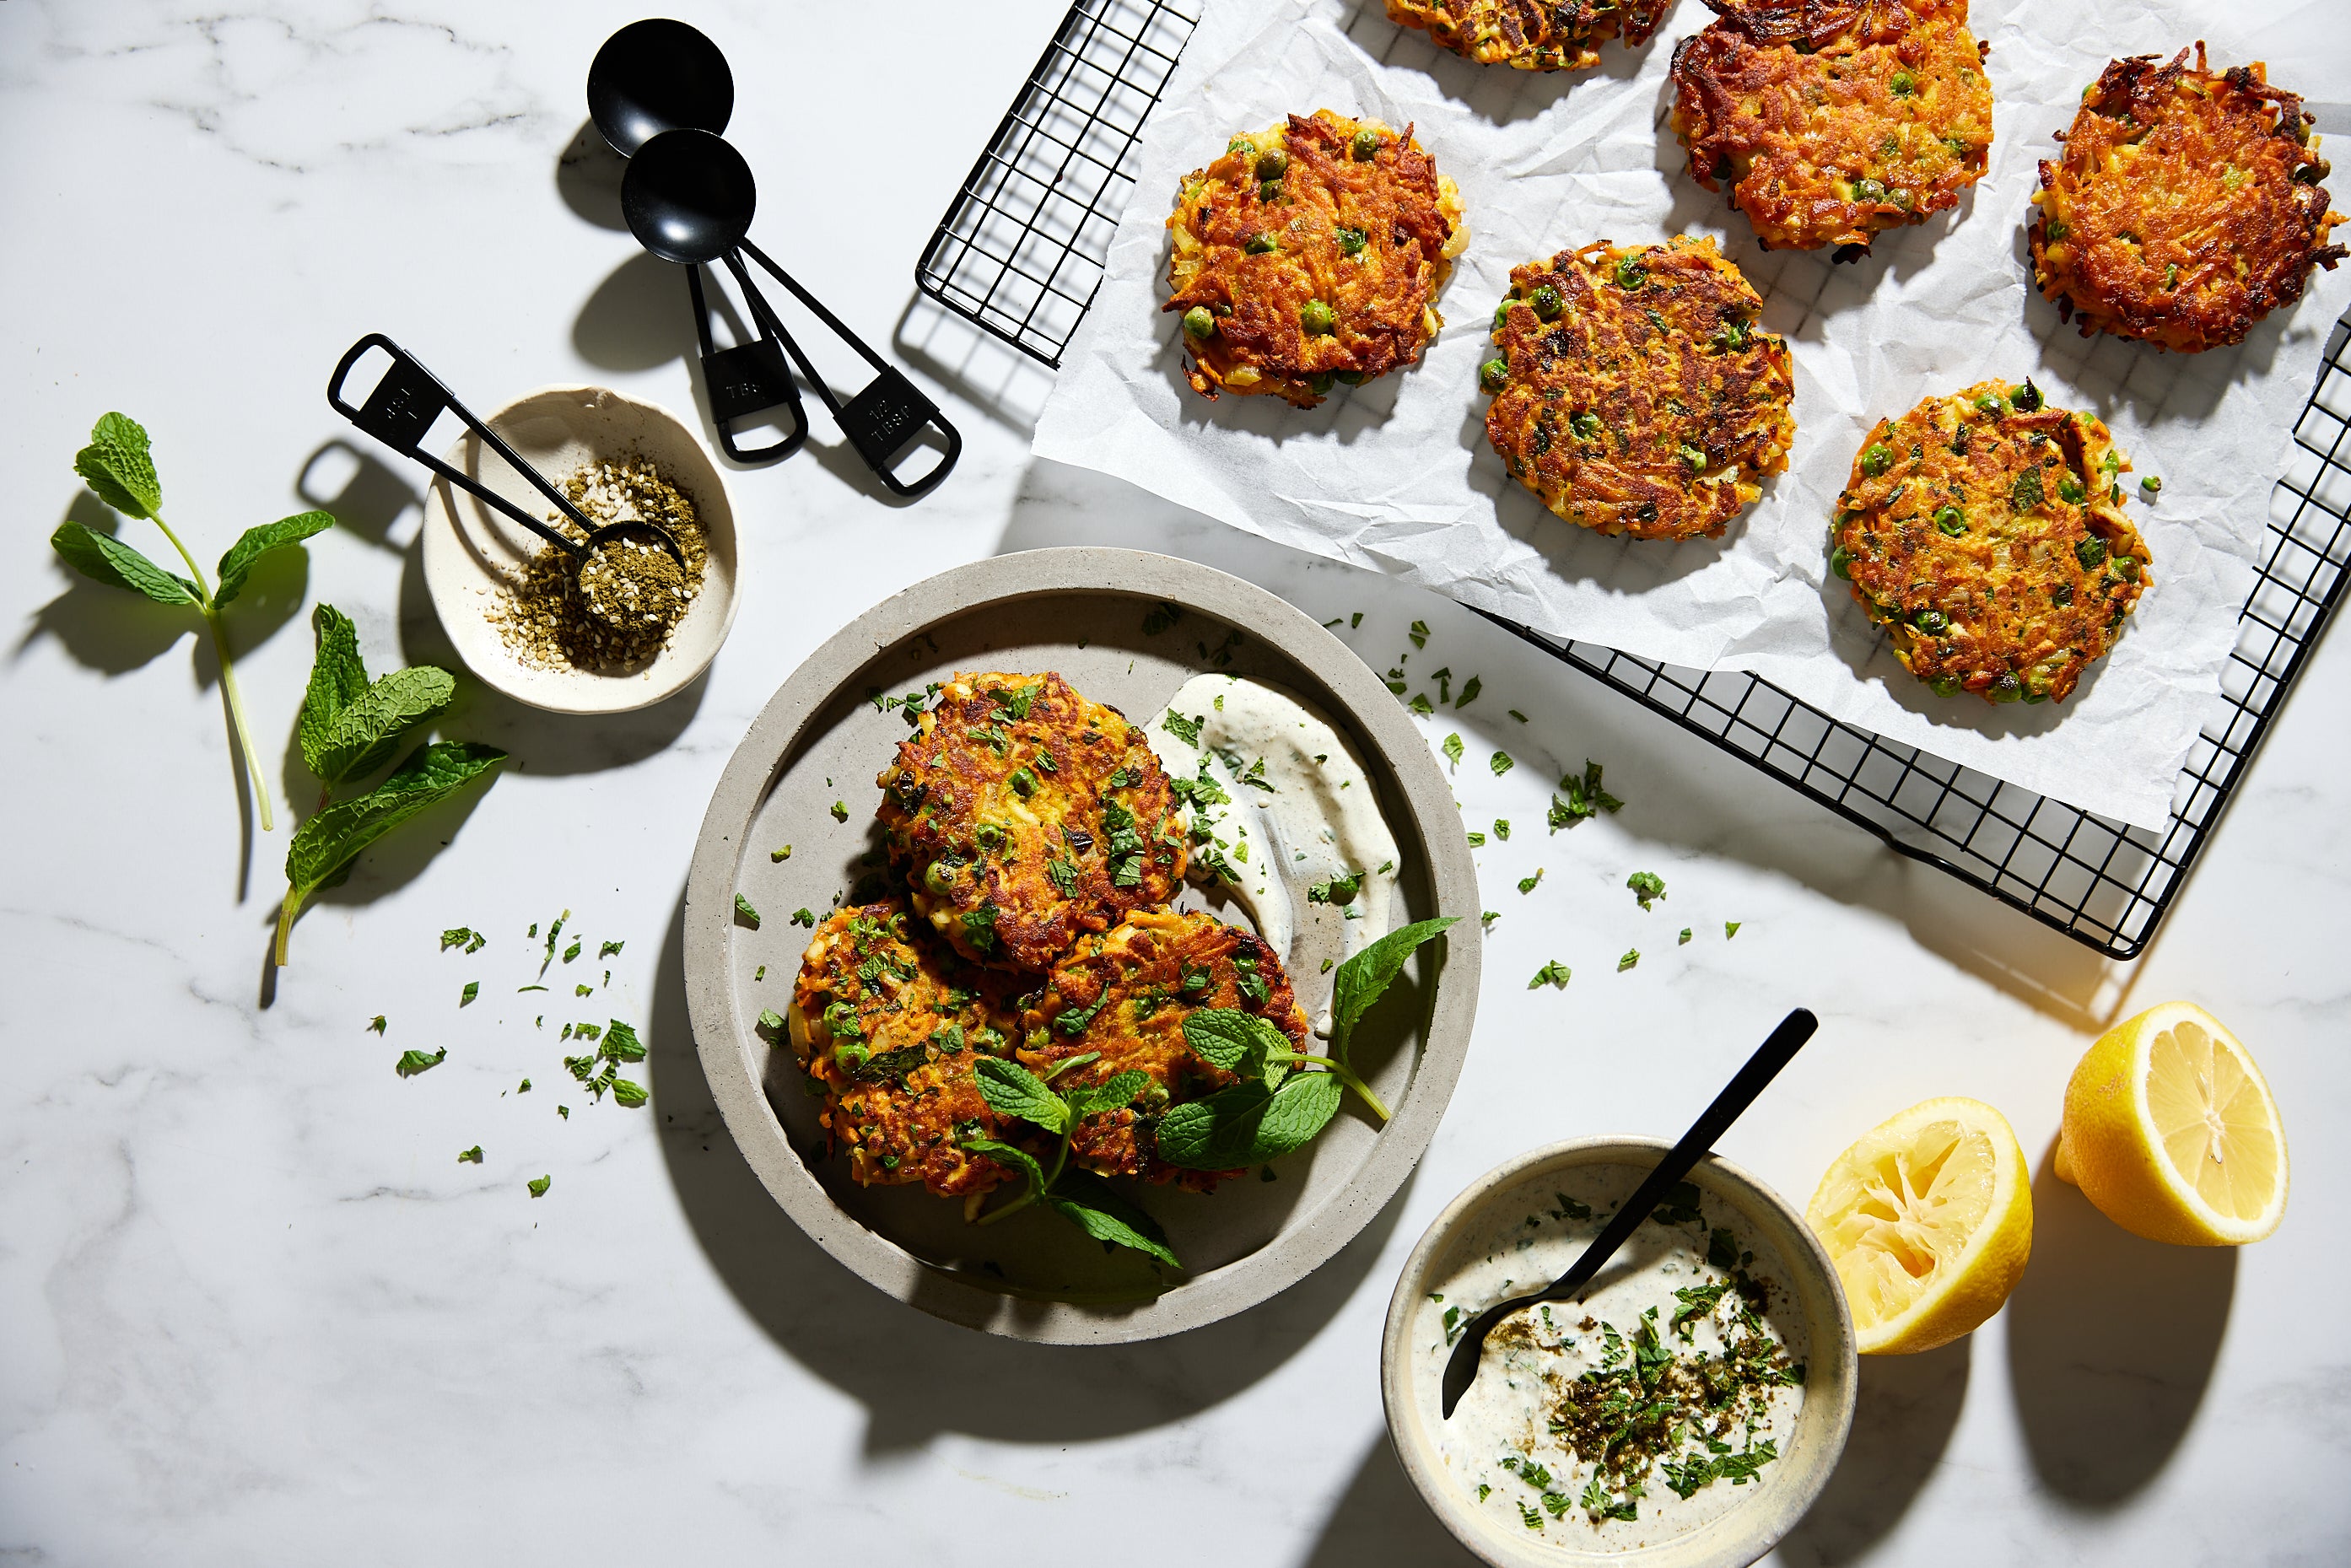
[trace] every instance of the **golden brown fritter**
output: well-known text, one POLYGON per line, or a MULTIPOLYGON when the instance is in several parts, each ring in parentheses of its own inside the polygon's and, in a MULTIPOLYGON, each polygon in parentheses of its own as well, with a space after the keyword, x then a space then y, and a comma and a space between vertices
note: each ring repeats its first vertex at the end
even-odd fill
POLYGON ((1173 234, 1166 311, 1179 312, 1191 385, 1200 395, 1274 393, 1301 407, 1314 407, 1337 380, 1357 384, 1414 361, 1442 323, 1432 301, 1468 240, 1458 193, 1411 136, 1323 110, 1252 135, 1236 136, 1224 155, 1186 178, 1167 225, 1173 234))
POLYGON ((2119 474, 2129 467, 2101 422, 2087 414, 2047 407, 2029 381, 2021 388, 1995 381, 1923 402, 1907 414, 1875 425, 1856 459, 1833 528, 1832 570, 1891 635, 1894 651, 1905 666, 1943 695, 1970 690, 1993 702, 2061 700, 2073 690, 2086 664, 2108 652, 2149 580, 2147 545, 2124 515, 2119 474))
POLYGON ((1182 1032, 1185 1018, 1203 1008, 1238 1009, 1262 1016, 1304 1051, 1308 1026, 1278 955, 1255 935, 1201 913, 1139 912, 1105 936, 1085 938, 1054 970, 1023 1015, 1019 1060, 1041 1076, 1071 1057, 1095 1051, 1099 1058, 1063 1072, 1055 1084, 1096 1084, 1127 1069, 1144 1071, 1151 1084, 1132 1106, 1088 1118, 1071 1136, 1071 1157, 1092 1171, 1206 1191, 1237 1172, 1209 1173, 1173 1166, 1158 1159, 1150 1132, 1167 1106, 1205 1097, 1237 1080, 1191 1051, 1182 1032))
POLYGON ((2086 336, 2101 330, 2186 352, 2238 343, 2266 313, 2299 299, 2314 265, 2332 268, 2347 253, 2327 243, 2336 214, 2320 181, 2329 172, 2298 96, 2268 84, 2261 63, 2213 74, 2199 40, 2191 69, 2185 48, 2166 66, 2148 55, 2113 61, 2085 93, 2058 162, 2043 161, 2029 236, 2037 287, 2086 336))
POLYGON ((1604 534, 1669 539, 1721 535, 1729 520, 1761 494, 1759 479, 1784 470, 1793 433, 1792 359, 1784 340, 1753 329, 1762 301, 1710 238, 1683 238, 1660 246, 1615 246, 1604 241, 1513 268, 1511 292, 1498 310, 1493 338, 1500 354, 1481 368, 1481 382, 1494 393, 1486 419, 1488 439, 1511 473, 1560 517, 1604 534))
POLYGON ((1688 153, 1689 174, 1710 191, 1730 181, 1729 199, 1750 221, 1766 247, 1867 246, 1876 235, 1951 207, 1985 172, 1992 131, 1992 95, 1981 64, 1983 49, 1969 31, 1967 0, 1707 0, 1719 17, 1677 47, 1672 68, 1677 95, 1671 123, 1688 153))
POLYGON ((916 908, 965 957, 1031 971, 1048 967, 1081 933, 1106 931, 1130 910, 1163 905, 1181 885, 1188 849, 1165 774, 1142 730, 1048 672, 1037 674, 960 674, 946 685, 877 780, 885 793, 877 815, 916 908))
POLYGON ((1399 25, 1423 30, 1441 47, 1483 64, 1506 64, 1519 69, 1584 69, 1599 63, 1596 44, 1619 36, 1628 47, 1639 47, 1651 40, 1673 0, 1386 0, 1387 17, 1399 25))
POLYGON ((973 1079, 972 1063, 979 1053, 1004 1053, 1016 1023, 1004 1003, 1007 977, 965 964, 913 929, 904 904, 887 901, 838 911, 817 928, 805 952, 788 1020, 789 1040, 805 1071, 828 1092, 822 1123, 849 1155, 852 1177, 862 1185, 922 1184, 938 1197, 966 1197, 988 1192, 1010 1173, 958 1145, 968 1137, 1019 1137, 988 1108, 973 1079))

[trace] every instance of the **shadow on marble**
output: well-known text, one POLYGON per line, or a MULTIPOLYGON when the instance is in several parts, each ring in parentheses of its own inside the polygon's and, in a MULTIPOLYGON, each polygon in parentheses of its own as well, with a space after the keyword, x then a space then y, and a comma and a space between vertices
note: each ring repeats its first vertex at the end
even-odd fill
POLYGON ((1032 1344, 951 1324, 880 1293, 819 1249, 776 1204, 739 1155, 717 1110, 695 1049, 685 999, 683 899, 673 912, 654 980, 647 1067, 660 1113, 663 1154, 679 1202, 707 1260, 740 1305, 787 1355, 863 1405, 869 1416, 862 1450, 868 1458, 912 1452, 945 1431, 1023 1443, 1087 1440, 1167 1426, 1228 1399, 1273 1371, 1325 1327, 1376 1262, 1413 1186, 1408 1180, 1361 1234, 1314 1274, 1275 1299, 1231 1319, 1181 1335, 1138 1344, 1092 1347, 1032 1344))
POLYGON ((1479 1560, 1455 1540, 1430 1513, 1401 1468, 1384 1429, 1369 1448, 1305 1561, 1308 1568, 1475 1568, 1479 1560))
POLYGON ((2231 1307, 2238 1263, 2236 1249, 2169 1246, 2133 1236, 2105 1218, 2077 1189, 2054 1176, 2053 1143, 2034 1178, 2035 1233, 2032 1258, 2005 1312, 2010 1379, 2030 1458, 2043 1485, 2075 1505, 2107 1511, 2126 1504, 2161 1473, 2191 1426, 2212 1375, 2231 1307))
POLYGON ((683 269, 641 250, 632 252, 611 271, 581 305, 572 326, 572 345, 582 360, 601 370, 633 372, 654 369, 680 358, 697 359, 699 346, 683 269))
POLYGON ((338 528, 381 548, 397 550, 404 548, 404 541, 392 538, 393 525, 413 509, 421 513, 422 491, 371 453, 360 450, 341 437, 327 439, 306 458, 295 480, 295 494, 307 507, 325 510, 336 517, 338 528), (338 471, 343 475, 333 494, 319 493, 338 471))
MULTIPOLYGON (((669 747, 692 722, 709 687, 707 670, 671 696, 646 708, 618 714, 575 716, 550 713, 517 701, 474 678, 442 626, 423 578, 421 529, 404 549, 399 610, 402 658, 408 664, 433 664, 449 672, 458 682, 455 703, 437 723, 442 735, 498 746, 511 754, 505 771, 561 777, 627 767, 669 747)), ((308 779, 297 756, 288 758, 288 779, 308 779)))
MULTIPOLYGON (((1518 670, 1505 701, 1530 716, 1510 743, 1524 760, 1533 741, 1562 770, 1591 756, 1606 764, 1611 783, 1637 807, 1612 819, 1617 827, 1657 842, 1735 859, 1900 924, 1917 942, 1973 976, 2075 1029, 2100 1031, 2118 1017, 2135 973, 1927 865, 1898 855, 1876 837, 1827 811, 1800 805, 1794 793, 1575 670, 1556 664, 1499 626, 1459 609, 1445 629, 1449 664, 1482 667, 1489 692, 1503 695, 1497 671, 1518 670)), ((1332 582, 1325 609, 1366 602, 1372 588, 1359 569, 1298 551, 1213 521, 1110 476, 1033 459, 998 552, 1085 543, 1173 552, 1284 591, 1311 574, 1332 582)), ((1414 588, 1387 581, 1377 591, 1427 602, 1414 588)), ((1464 715, 1465 727, 1501 717, 1464 715)))
POLYGON ((918 291, 912 295, 893 329, 891 346, 906 363, 945 385, 969 404, 1021 437, 1030 437, 1056 376, 1053 370, 918 291))
POLYGON ((1864 1357, 1861 1362, 1858 1399, 1848 1445, 1824 1491, 1778 1549, 1783 1562, 1833 1567, 1856 1561, 1894 1531, 1932 1476, 1950 1441, 1965 1401, 1971 1360, 1972 1336, 1914 1355, 1864 1357))
MULTIPOLYGON (((64 591, 29 616, 13 655, 17 661, 43 635, 53 637, 77 663, 106 675, 119 675, 144 666, 193 632, 200 648, 204 643, 199 625, 185 608, 160 605, 138 593, 98 583, 54 559, 48 567, 64 583, 64 591)), ((78 523, 95 532, 114 534, 120 518, 86 488, 76 493, 60 522, 78 523)))
POLYGON ((573 214, 601 229, 627 233, 627 223, 619 199, 627 163, 587 119, 583 120, 557 160, 553 174, 559 196, 573 214))

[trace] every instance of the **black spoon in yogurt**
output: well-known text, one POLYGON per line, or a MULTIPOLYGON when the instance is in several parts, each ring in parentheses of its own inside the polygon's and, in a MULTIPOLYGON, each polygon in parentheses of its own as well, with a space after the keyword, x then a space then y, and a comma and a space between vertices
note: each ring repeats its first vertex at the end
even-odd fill
POLYGON ((1789 1013, 1658 1165, 1623 1204, 1574 1264, 1544 1290, 1497 1302, 1468 1322, 1445 1366, 1440 1385, 1442 1416, 1448 1420, 1480 1371, 1483 1345, 1489 1333, 1510 1314, 1546 1302, 1572 1301, 1582 1295, 1599 1270, 1637 1229, 1675 1185, 1682 1181, 1817 1030, 1817 1019, 1810 1010, 1800 1008, 1789 1013))

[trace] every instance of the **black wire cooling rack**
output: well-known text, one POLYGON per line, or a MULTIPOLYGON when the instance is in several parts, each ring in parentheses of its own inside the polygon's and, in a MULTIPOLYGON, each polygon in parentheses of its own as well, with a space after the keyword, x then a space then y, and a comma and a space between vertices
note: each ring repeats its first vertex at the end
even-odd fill
MULTIPOLYGON (((1560 659, 1877 835, 1896 852, 1935 866, 2096 950, 2125 960, 2141 952, 2176 896, 2338 601, 2351 563, 2351 314, 2331 332, 2317 382, 2295 428, 2293 458, 2274 494, 2263 551, 2214 707, 2180 774, 2170 822, 2159 831, 2123 825, 1834 719, 1752 674, 1688 670, 1496 621, 1560 659)), ((970 174, 916 267, 918 287, 988 332, 1054 368, 1093 299, 1118 219, 1132 191, 1134 145, 1198 20, 1196 10, 1152 0, 1077 0, 970 174)))

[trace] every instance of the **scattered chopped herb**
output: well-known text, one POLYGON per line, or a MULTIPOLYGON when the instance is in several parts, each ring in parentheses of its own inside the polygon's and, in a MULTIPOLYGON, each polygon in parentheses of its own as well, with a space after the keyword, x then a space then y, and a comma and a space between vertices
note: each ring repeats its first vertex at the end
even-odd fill
POLYGON ((1640 956, 1637 949, 1630 949, 1619 960, 1616 970, 1620 973, 1632 968, 1637 965, 1640 956))
POLYGON ((837 822, 846 822, 849 813, 844 802, 838 800, 829 808, 830 813, 837 822))
POLYGON ((1473 674, 1464 684, 1454 706, 1458 709, 1468 706, 1482 691, 1482 681, 1480 675, 1473 674))
POLYGON ((440 940, 440 950, 444 951, 453 946, 461 946, 467 955, 476 951, 486 943, 486 936, 468 928, 462 926, 443 931, 440 940))
POLYGON ((1408 628, 1408 635, 1416 649, 1425 648, 1429 635, 1429 628, 1424 621, 1415 620, 1408 628))
POLYGON ((1414 694, 1407 705, 1409 710, 1417 716, 1426 716, 1432 715, 1435 709, 1426 693, 1414 694))
POLYGON ((575 986, 575 997, 585 997, 592 994, 592 987, 585 983, 581 983, 575 986))
POLYGON ((1636 872, 1629 877, 1625 885, 1635 893, 1641 908, 1645 911, 1650 910, 1655 900, 1666 897, 1666 887, 1661 878, 1646 872, 1636 872))
POLYGON ((1537 971, 1528 986, 1528 989, 1534 989, 1545 985, 1562 989, 1567 986, 1572 977, 1571 968, 1553 958, 1537 971))
POLYGON ((1489 768, 1494 775, 1499 777, 1507 773, 1515 766, 1515 761, 1508 753, 1497 750, 1489 758, 1489 768))
MULTIPOLYGON (((527 1183, 530 1195, 534 1198, 543 1197, 551 1186, 551 1174, 531 1179, 527 1183)), ((559 1107, 559 1111, 568 1117, 568 1108, 559 1107)))
POLYGON ((367 1028, 381 1036, 386 1033, 387 1028, 387 1020, 385 1015, 375 1015, 367 1028))
POLYGON ((1142 633, 1146 636, 1155 636, 1171 629, 1184 618, 1185 612, 1181 607, 1166 601, 1158 601, 1147 613, 1142 624, 1142 633))
POLYGON ((738 893, 733 897, 736 915, 751 928, 758 929, 762 922, 759 914, 742 894, 738 893))
POLYGON ((568 964, 575 960, 582 951, 584 944, 580 939, 576 938, 563 954, 563 961, 568 964))
POLYGON ((549 988, 543 984, 531 984, 517 988, 517 994, 535 991, 545 991, 549 988))
POLYGON ((1332 878, 1322 883, 1310 884, 1308 890, 1309 902, 1315 904, 1346 904, 1353 900, 1359 892, 1364 873, 1358 871, 1346 876, 1332 878))
POLYGON ((1451 733, 1445 737, 1440 748, 1450 763, 1458 766, 1464 753, 1464 746, 1461 737, 1457 733, 1451 733))
POLYGON ((1726 921, 1725 925, 1726 940, 1735 937, 1740 928, 1742 922, 1726 921))
POLYGON ((600 960, 620 954, 623 950, 624 941, 606 941, 601 944, 598 956, 600 960))
POLYGON ((1510 836, 1510 824, 1507 819, 1496 819, 1493 825, 1493 833, 1496 838, 1507 841, 1510 836))
POLYGON ((413 1076, 440 1064, 447 1056, 447 1048, 444 1047, 435 1052, 430 1053, 413 1050, 403 1052, 395 1064, 395 1071, 403 1078, 413 1076))
POLYGON ((1691 941, 1693 936, 1692 928, 1683 927, 1678 936, 1677 945, 1686 945, 1691 941))
POLYGON ((2163 480, 2159 476, 2148 475, 2142 477, 2139 482, 2141 489, 2150 498, 2159 495, 2163 486, 2163 480))
POLYGON ((482 1146, 478 1144, 470 1148, 460 1152, 457 1157, 458 1163, 472 1163, 478 1166, 484 1163, 484 1152, 482 1146))
POLYGON ((1471 847, 1483 847, 1488 841, 1486 833, 1475 831, 1468 831, 1466 835, 1468 841, 1471 847))
POLYGON ((1480 919, 1481 925, 1489 930, 1500 916, 1500 912, 1489 910, 1481 913, 1480 919))
POLYGON ((1602 787, 1602 766, 1588 759, 1582 777, 1571 773, 1562 778, 1561 789, 1566 796, 1563 800, 1555 794, 1552 799, 1546 821, 1553 832, 1603 810, 1614 813, 1624 804, 1602 787))
POLYGON ((527 1092, 530 1091, 532 1086, 531 1081, 527 1077, 522 1079, 516 1092, 527 1092))
POLYGON ((557 1108, 559 1117, 568 1121, 569 1112, 569 1105, 559 1104, 557 1108))
POLYGON ((1165 727, 1170 733, 1188 745, 1197 748, 1199 743, 1199 731, 1205 720, 1205 715, 1186 718, 1170 708, 1165 714, 1165 727))
POLYGON ((1543 868, 1539 868, 1537 872, 1531 876, 1519 880, 1518 890, 1523 894, 1531 894, 1541 882, 1544 873, 1543 868))
POLYGON ((1350 622, 1350 629, 1356 629, 1360 627, 1364 612, 1356 612, 1351 613, 1350 622))
POLYGON ((462 988, 460 1003, 461 1007, 468 1005, 475 999, 479 992, 479 981, 467 981, 462 988))

